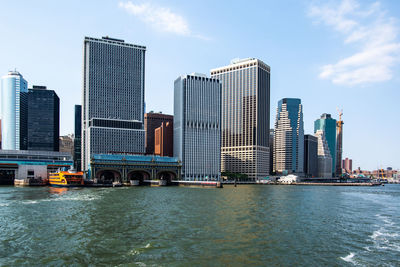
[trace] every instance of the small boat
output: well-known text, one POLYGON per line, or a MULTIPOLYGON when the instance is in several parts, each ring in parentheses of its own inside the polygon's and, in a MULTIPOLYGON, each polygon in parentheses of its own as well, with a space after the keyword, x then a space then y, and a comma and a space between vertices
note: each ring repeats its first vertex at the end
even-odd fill
POLYGON ((68 171, 60 171, 56 173, 50 173, 49 178, 49 183, 51 186, 60 187, 76 187, 83 186, 84 184, 83 172, 75 172, 72 170, 68 171))

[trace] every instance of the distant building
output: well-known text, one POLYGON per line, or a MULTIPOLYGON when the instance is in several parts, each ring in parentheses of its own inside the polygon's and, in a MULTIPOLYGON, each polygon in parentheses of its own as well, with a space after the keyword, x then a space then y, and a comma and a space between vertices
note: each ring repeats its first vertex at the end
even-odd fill
MULTIPOLYGON (((163 122, 166 123, 170 123, 172 127, 173 120, 173 116, 165 114, 159 113, 150 112, 145 114, 144 118, 145 140, 145 144, 146 154, 150 155, 155 154, 155 141, 154 137, 155 133, 155 129, 161 126, 163 122)), ((171 140, 171 146, 172 144, 172 138, 171 140)))
POLYGON ((59 151, 59 129, 60 105, 59 98, 54 90, 49 90, 44 86, 39 86, 33 85, 33 87, 28 90, 27 97, 28 100, 27 105, 27 112, 28 116, 27 123, 27 133, 28 145, 26 149, 36 151, 59 151))
POLYGON ((211 77, 219 80, 222 85, 222 94, 221 149, 221 168, 223 172, 226 171, 245 174, 251 179, 265 178, 270 172, 269 160, 270 155, 269 142, 270 116, 270 67, 259 59, 251 58, 247 59, 238 59, 232 60, 230 65, 211 70, 211 77))
POLYGON ((342 164, 343 168, 347 174, 348 173, 351 174, 352 172, 352 159, 346 158, 343 161, 342 159, 342 164))
POLYGON ((175 80, 174 87, 174 126, 173 141, 174 147, 173 151, 175 157, 182 161, 182 178, 185 180, 220 180, 221 174, 220 162, 221 150, 221 84, 217 79, 209 78, 201 74, 193 74, 189 75, 184 75, 175 80))
POLYGON ((336 166, 336 148, 337 150, 336 141, 336 128, 337 124, 336 120, 331 117, 331 114, 327 114, 325 113, 321 115, 320 119, 317 119, 314 123, 314 132, 315 134, 318 130, 322 130, 327 141, 332 160, 332 175, 335 176, 336 166))
POLYGON ((18 71, 11 71, 6 75, 1 77, 1 111, 2 125, 1 129, 2 133, 2 149, 9 150, 26 150, 27 148, 27 97, 26 93, 28 92, 28 83, 18 71))
POLYGON ((321 130, 317 130, 315 134, 318 139, 318 178, 332 178, 332 158, 328 143, 325 137, 325 132, 321 130))
POLYGON ((303 117, 301 100, 294 98, 284 98, 278 102, 277 112, 275 126, 274 149, 274 172, 279 173, 303 173, 304 163, 304 134, 303 117))
POLYGON ((310 135, 304 135, 304 172, 307 177, 317 177, 318 175, 318 139, 316 136, 310 135))
POLYGON ((154 149, 154 153, 155 155, 172 157, 173 155, 173 123, 171 122, 162 122, 161 126, 155 129, 154 140, 155 140, 154 149))
POLYGON ((71 154, 72 157, 74 153, 74 135, 72 134, 68 134, 70 135, 60 136, 59 139, 59 151, 61 152, 65 152, 71 154))
POLYGON ((82 117, 82 170, 87 170, 92 154, 122 153, 145 153, 145 134, 143 125, 144 121, 145 71, 145 55, 146 47, 127 43, 122 40, 106 37, 99 39, 85 36, 84 43, 82 117))
POLYGON ((81 105, 75 105, 75 110, 74 133, 74 150, 73 154, 74 166, 77 171, 81 171, 81 136, 82 126, 81 128, 82 122, 82 115, 81 111, 82 107, 81 105))

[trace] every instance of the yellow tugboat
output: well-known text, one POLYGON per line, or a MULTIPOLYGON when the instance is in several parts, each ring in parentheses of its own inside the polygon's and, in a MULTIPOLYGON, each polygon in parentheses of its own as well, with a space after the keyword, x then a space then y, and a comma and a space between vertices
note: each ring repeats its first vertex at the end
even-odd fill
POLYGON ((83 186, 84 184, 83 172, 65 171, 60 171, 56 173, 50 173, 49 178, 49 183, 51 186, 60 187, 74 187, 83 186))

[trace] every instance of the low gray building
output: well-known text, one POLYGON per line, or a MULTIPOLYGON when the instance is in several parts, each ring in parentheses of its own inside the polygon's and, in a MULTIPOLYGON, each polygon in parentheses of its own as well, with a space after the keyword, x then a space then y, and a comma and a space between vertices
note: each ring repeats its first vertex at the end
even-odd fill
POLYGON ((23 184, 29 184, 29 180, 43 180, 48 178, 48 174, 56 171, 61 168, 71 168, 73 164, 72 156, 70 153, 66 153, 49 151, 38 151, 16 150, 0 150, 0 184, 4 184, 13 185, 15 179, 23 180, 23 184))

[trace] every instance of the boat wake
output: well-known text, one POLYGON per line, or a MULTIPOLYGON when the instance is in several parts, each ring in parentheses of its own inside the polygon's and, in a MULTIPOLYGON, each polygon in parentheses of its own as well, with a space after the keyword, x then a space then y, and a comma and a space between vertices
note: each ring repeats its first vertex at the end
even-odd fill
POLYGON ((388 250, 393 251, 400 252, 400 227, 393 222, 389 217, 382 215, 375 215, 384 223, 379 225, 379 229, 374 231, 370 237, 370 238, 374 245, 374 249, 381 251, 388 250))

